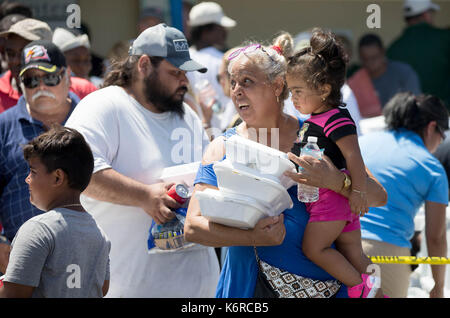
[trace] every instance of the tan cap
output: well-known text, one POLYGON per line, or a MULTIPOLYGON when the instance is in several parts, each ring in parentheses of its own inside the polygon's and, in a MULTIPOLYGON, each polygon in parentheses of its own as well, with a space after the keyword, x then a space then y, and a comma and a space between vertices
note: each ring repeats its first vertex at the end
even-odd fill
POLYGON ((29 18, 20 21, 12 25, 8 31, 1 32, 0 35, 1 37, 7 36, 11 34, 15 34, 25 39, 30 41, 41 40, 52 41, 52 33, 51 29, 48 24, 42 21, 34 19, 29 18))

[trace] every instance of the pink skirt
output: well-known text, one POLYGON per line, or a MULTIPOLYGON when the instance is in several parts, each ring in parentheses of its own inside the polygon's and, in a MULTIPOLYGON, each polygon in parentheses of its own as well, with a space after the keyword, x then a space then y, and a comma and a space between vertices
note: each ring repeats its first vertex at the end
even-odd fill
POLYGON ((317 222, 336 221, 340 220, 347 221, 345 226, 342 232, 348 232, 360 229, 359 215, 352 213, 347 198, 329 189, 319 188, 319 200, 312 203, 305 203, 307 211, 310 215, 309 222, 317 222))

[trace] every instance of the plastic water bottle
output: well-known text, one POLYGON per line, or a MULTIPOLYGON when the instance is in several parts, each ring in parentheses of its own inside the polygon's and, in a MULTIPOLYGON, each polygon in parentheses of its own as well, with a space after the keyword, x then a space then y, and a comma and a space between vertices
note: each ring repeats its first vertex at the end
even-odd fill
POLYGON ((220 102, 217 98, 217 95, 215 90, 211 84, 207 79, 202 79, 204 80, 201 80, 195 84, 195 88, 199 97, 200 101, 205 105, 208 106, 211 102, 213 100, 215 101, 213 105, 212 104, 212 109, 214 113, 222 113, 224 109, 223 108, 220 102))
MULTIPOLYGON (((298 186, 298 199, 300 202, 309 203, 317 201, 319 198, 319 188, 299 183, 298 186)), ((300 157, 304 155, 308 155, 313 157, 317 159, 322 159, 322 152, 317 144, 317 137, 309 136, 307 140, 307 144, 301 149, 300 157)))

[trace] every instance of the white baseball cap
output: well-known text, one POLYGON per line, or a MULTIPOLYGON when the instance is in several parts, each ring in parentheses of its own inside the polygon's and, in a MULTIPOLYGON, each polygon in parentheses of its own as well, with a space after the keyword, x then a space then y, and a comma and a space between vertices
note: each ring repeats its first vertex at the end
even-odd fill
POLYGON ((439 10, 440 6, 434 3, 433 3, 429 0, 405 0, 403 7, 404 17, 410 17, 418 15, 425 12, 429 10, 439 10))
POLYGON ((53 33, 52 42, 63 52, 79 47, 84 47, 90 50, 90 43, 87 34, 78 35, 78 36, 67 30, 63 28, 56 28, 53 33))
POLYGON ((236 26, 236 21, 226 16, 225 15, 221 6, 214 2, 203 2, 196 5, 190 10, 189 17, 189 26, 194 27, 214 23, 222 26, 226 28, 231 28, 236 26))

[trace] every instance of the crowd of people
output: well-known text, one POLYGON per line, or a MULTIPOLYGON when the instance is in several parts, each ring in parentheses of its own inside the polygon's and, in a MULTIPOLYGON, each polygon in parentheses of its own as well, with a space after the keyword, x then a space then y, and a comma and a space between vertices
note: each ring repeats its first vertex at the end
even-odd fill
MULTIPOLYGON (((337 34, 316 27, 296 37, 282 31, 263 44, 249 40, 235 48, 227 48, 227 35, 240 23, 226 15, 220 5, 212 1, 183 6, 184 33, 164 23, 164 15, 159 8, 144 9, 138 23, 139 34, 135 39, 117 42, 104 64, 92 53, 88 30, 51 29, 47 23, 33 18, 31 10, 22 4, 5 2, 1 7, 0 34, 1 69, 0 86, 0 271, 0 297, 143 297, 246 298, 267 296, 267 288, 278 297, 380 297, 406 297, 412 268, 407 265, 380 265, 380 277, 373 277, 371 260, 367 256, 411 256, 415 214, 425 205, 428 256, 447 257, 446 212, 449 196, 450 147, 443 141, 449 128, 450 88, 450 31, 433 27, 433 15, 440 7, 428 0, 408 0, 404 2, 405 31, 387 50, 377 34, 364 34, 358 44, 360 65, 349 71, 349 49, 337 34), (284 172, 293 185, 286 189, 294 205, 277 216, 261 218, 252 229, 236 228, 212 222, 204 216, 196 192, 219 189, 214 164, 227 159, 226 140, 235 135, 281 150, 299 169, 284 172), (172 220, 181 204, 167 193, 174 183, 162 181, 163 168, 198 162, 199 166, 193 185, 184 225, 184 238, 191 243, 182 249, 149 251, 147 241, 152 221, 160 226, 172 220), (384 115, 387 129, 362 136, 360 120, 384 115), (298 183, 319 187, 319 201, 306 204, 298 200, 298 183), (318 137, 318 146, 324 150, 322 161, 299 153, 309 136, 318 137), (276 283, 264 284, 262 264, 285 275, 276 283)), ((445 266, 432 265, 434 284, 429 297, 444 297, 445 266)))

